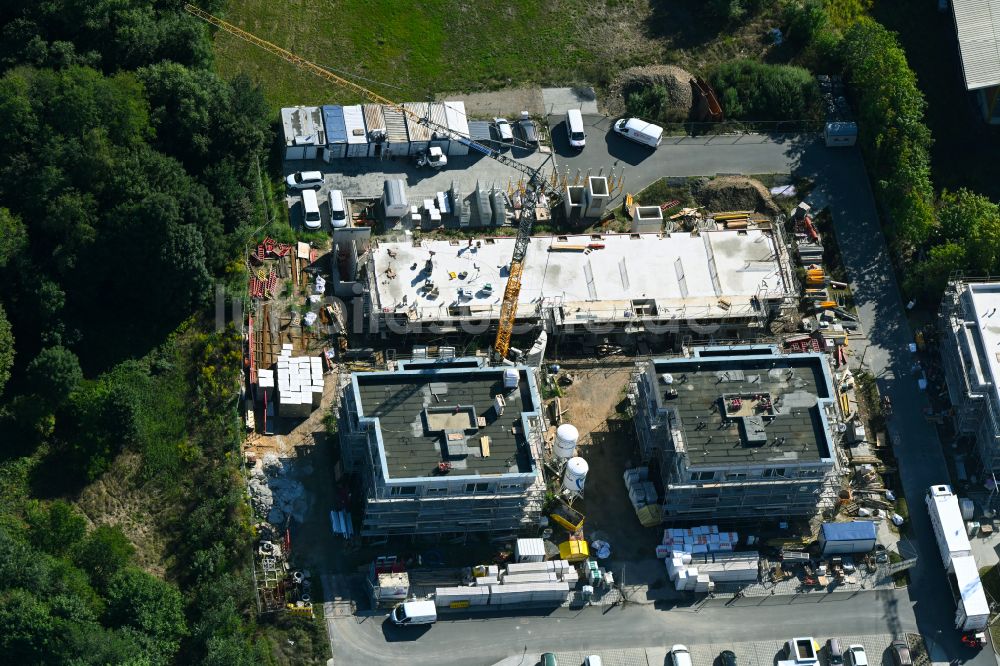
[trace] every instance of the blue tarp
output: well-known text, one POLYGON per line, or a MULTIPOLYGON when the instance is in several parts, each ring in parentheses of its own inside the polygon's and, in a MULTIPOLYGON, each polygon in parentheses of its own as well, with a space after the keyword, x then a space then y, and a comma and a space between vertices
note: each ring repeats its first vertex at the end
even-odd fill
POLYGON ((338 105, 324 105, 322 109, 326 131, 328 145, 339 144, 346 144, 348 139, 344 115, 343 107, 338 105))
POLYGON ((855 522, 833 523, 823 523, 821 530, 821 540, 828 542, 848 541, 872 540, 876 539, 876 527, 874 522, 868 521, 853 521, 855 522))

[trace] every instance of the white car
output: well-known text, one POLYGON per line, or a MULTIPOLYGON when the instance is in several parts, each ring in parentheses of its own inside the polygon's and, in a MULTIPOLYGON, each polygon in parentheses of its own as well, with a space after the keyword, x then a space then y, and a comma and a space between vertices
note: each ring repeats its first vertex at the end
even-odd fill
POLYGON ((509 144, 514 142, 513 128, 507 119, 498 117, 493 119, 501 141, 509 144))
POLYGON ((858 644, 850 645, 847 652, 849 666, 868 666, 869 664, 865 650, 863 646, 858 644))
POLYGON ((318 189, 323 185, 324 179, 322 173, 318 171, 305 171, 303 172, 296 172, 289 175, 286 179, 286 185, 292 189, 318 189))
POLYGON ((602 658, 598 655, 590 655, 585 658, 584 666, 603 666, 602 658))
POLYGON ((670 656, 672 666, 692 666, 692 661, 690 653, 687 647, 681 644, 676 644, 671 647, 670 656))

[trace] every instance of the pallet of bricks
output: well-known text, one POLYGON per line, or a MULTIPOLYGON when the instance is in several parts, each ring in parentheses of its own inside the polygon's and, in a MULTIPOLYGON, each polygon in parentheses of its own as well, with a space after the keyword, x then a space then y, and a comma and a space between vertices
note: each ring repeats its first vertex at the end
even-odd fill
POLYGON ((314 409, 320 406, 324 387, 323 370, 321 357, 292 357, 292 344, 284 344, 277 362, 278 414, 283 417, 304 418, 309 416, 314 409))

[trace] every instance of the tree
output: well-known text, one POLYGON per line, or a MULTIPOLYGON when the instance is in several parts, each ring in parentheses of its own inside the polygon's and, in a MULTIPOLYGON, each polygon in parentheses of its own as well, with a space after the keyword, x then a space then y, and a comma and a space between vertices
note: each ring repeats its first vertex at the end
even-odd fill
POLYGON ((45 348, 30 363, 27 368, 27 376, 30 388, 50 406, 58 406, 69 396, 83 378, 82 372, 78 359, 72 351, 60 346, 45 348))
POLYGON ((176 587, 134 567, 126 567, 111 577, 107 593, 107 620, 113 626, 134 628, 154 638, 165 656, 175 654, 179 644, 180 638, 186 634, 186 625, 183 612, 183 601, 176 587))
POLYGON ((16 255, 27 249, 27 232, 25 226, 17 216, 12 215, 8 209, 0 207, 0 269, 6 267, 16 255))
POLYGON ((100 525, 87 534, 74 553, 74 562, 89 575, 93 585, 100 590, 105 590, 111 579, 120 571, 131 562, 135 552, 134 547, 118 526, 100 525))
POLYGON ((86 532, 86 521, 70 504, 62 500, 55 500, 47 504, 32 501, 26 512, 26 521, 29 527, 28 535, 33 545, 43 551, 52 555, 61 556, 73 549, 76 544, 82 540, 86 532))
POLYGON ((965 265, 966 259, 965 251, 962 246, 955 243, 948 242, 931 248, 926 258, 915 266, 910 272, 905 285, 907 292, 914 294, 931 303, 938 302, 950 276, 965 265))
POLYGON ((15 357, 14 339, 12 329, 2 305, 0 303, 0 395, 2 395, 5 386, 10 376, 10 371, 13 366, 15 357))
POLYGON ((4 656, 4 661, 14 664, 27 664, 50 663, 54 643, 57 638, 56 624, 45 603, 26 590, 22 589, 12 589, 0 594, 0 627, 4 627, 0 634, 0 651, 4 656))
POLYGON ((931 144, 930 132, 924 122, 925 100, 917 85, 916 76, 908 65, 905 54, 893 33, 871 19, 863 19, 847 31, 842 48, 846 72, 857 103, 859 141, 871 172, 879 186, 879 193, 887 206, 893 226, 888 229, 906 246, 915 247, 927 239, 933 228, 933 190, 930 179, 929 149, 931 144))
POLYGON ((963 188, 955 192, 944 191, 941 195, 938 216, 941 237, 947 242, 953 242, 964 246, 968 270, 981 274, 995 274, 1000 268, 1000 207, 986 197, 963 188))

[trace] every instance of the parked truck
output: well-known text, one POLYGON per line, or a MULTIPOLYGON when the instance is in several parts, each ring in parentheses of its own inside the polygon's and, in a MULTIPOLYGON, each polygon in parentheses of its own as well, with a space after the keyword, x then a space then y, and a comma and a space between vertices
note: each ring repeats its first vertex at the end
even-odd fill
POLYGON ((935 485, 930 488, 925 499, 948 580, 956 605, 955 626, 963 634, 963 643, 982 645, 985 641, 985 632, 989 619, 989 607, 971 548, 957 498, 949 485, 935 485))

